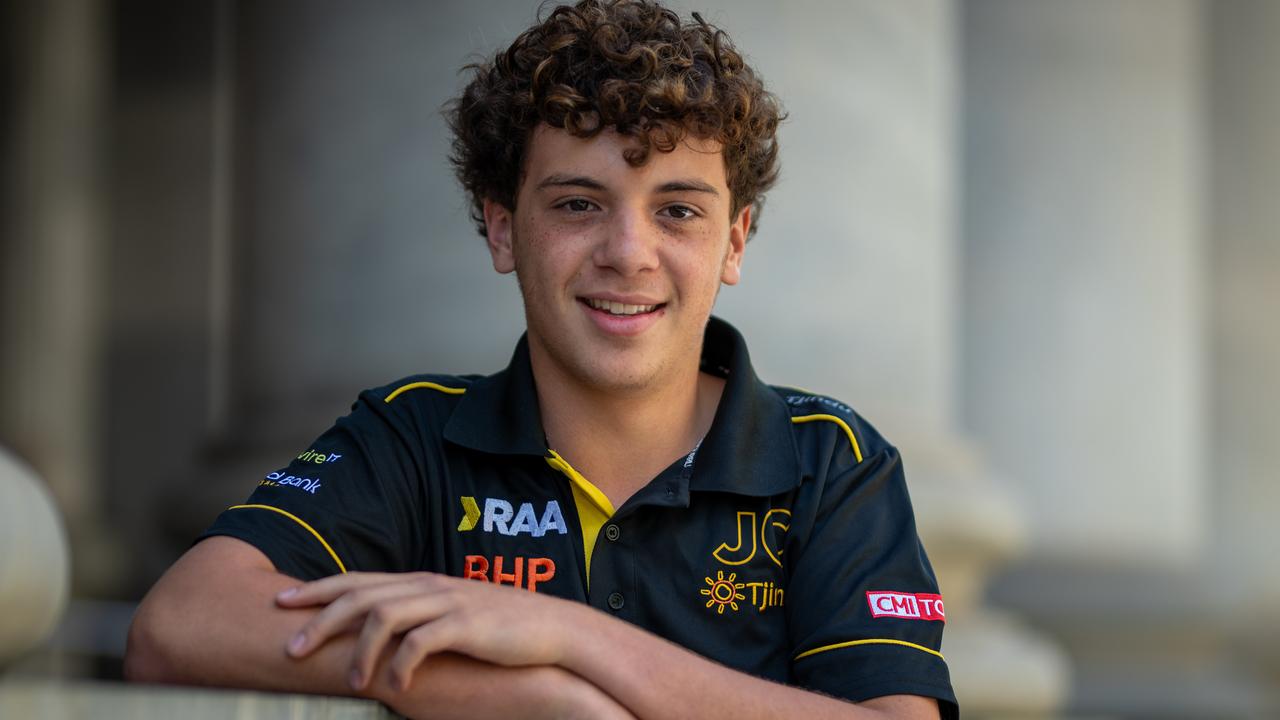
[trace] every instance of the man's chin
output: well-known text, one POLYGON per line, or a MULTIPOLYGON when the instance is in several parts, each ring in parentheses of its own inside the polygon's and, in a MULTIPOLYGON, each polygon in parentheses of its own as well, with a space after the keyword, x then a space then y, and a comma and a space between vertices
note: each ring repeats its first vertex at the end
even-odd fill
POLYGON ((615 395, 641 394, 653 390, 656 373, 652 369, 634 366, 612 365, 607 367, 595 367, 581 368, 577 376, 578 381, 593 391, 615 395))

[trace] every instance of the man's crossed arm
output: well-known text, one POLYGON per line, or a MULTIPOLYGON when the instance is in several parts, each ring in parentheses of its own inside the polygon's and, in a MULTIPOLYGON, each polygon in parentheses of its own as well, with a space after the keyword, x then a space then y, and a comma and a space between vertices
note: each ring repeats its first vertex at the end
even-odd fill
POLYGON ((131 679, 373 697, 408 717, 459 718, 518 715, 522 717, 669 718, 938 718, 936 700, 912 696, 885 696, 856 705, 734 671, 581 603, 430 573, 351 573, 304 584, 277 572, 262 552, 235 538, 213 537, 198 544, 172 568, 145 599, 131 629, 125 670, 131 679))
POLYGON ((192 684, 333 695, 354 695, 377 698, 408 717, 456 718, 511 717, 548 718, 633 718, 598 688, 562 669, 551 667, 504 668, 453 653, 436 654, 415 671, 412 689, 406 692, 391 687, 384 672, 375 675, 359 693, 348 685, 355 634, 337 636, 301 661, 288 656, 286 644, 318 611, 280 607, 275 595, 299 582, 276 571, 266 556, 249 544, 229 537, 213 537, 198 543, 173 566, 144 599, 131 626, 125 666, 126 677, 135 681, 192 684))

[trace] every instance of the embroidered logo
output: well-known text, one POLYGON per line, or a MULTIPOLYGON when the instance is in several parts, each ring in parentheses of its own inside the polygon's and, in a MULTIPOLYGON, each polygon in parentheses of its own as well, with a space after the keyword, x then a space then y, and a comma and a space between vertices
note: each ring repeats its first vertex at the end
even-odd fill
POLYGON ((513 558, 513 571, 508 573, 503 571, 507 558, 502 555, 494 555, 491 562, 488 557, 481 555, 467 555, 464 559, 464 566, 463 578, 495 583, 499 585, 506 584, 536 592, 538 583, 548 581, 555 577, 556 565, 553 558, 517 556, 513 558))
POLYGON ((521 503, 517 509, 508 501, 496 498, 485 498, 483 513, 473 496, 461 496, 460 501, 463 511, 463 517, 456 528, 460 532, 468 532, 480 526, 483 532, 512 536, 528 534, 534 537, 542 537, 548 533, 567 534, 569 529, 556 500, 549 500, 541 514, 535 512, 533 504, 528 502, 521 503))
MULTIPOLYGON (((711 551, 712 558, 720 564, 735 567, 745 566, 761 555, 777 566, 781 568, 786 534, 790 528, 791 510, 784 508, 771 508, 759 514, 755 511, 737 511, 734 543, 722 542, 711 551)), ((715 608, 717 614, 723 615, 726 606, 735 611, 739 610, 738 601, 748 601, 745 590, 750 590, 749 604, 761 613, 770 608, 781 607, 784 603, 785 590, 769 578, 773 575, 765 571, 765 578, 751 579, 751 568, 744 568, 749 574, 738 583, 738 572, 730 573, 726 578, 723 570, 717 570, 715 580, 708 574, 704 579, 707 587, 700 589, 700 594, 707 598, 706 608, 715 608)), ((761 560, 754 565, 756 570, 768 570, 768 564, 761 560)))
POLYGON ((717 614, 723 615, 726 606, 730 607, 735 612, 739 610, 738 601, 745 600, 745 596, 740 592, 746 584, 736 582, 736 573, 730 573, 726 578, 723 570, 718 570, 716 579, 712 580, 710 576, 703 578, 708 587, 700 590, 700 594, 708 598, 705 607, 710 608, 714 606, 717 614))
POLYGON ((905 593, 889 591, 867 591, 866 596, 873 618, 890 617, 916 620, 945 621, 945 609, 942 596, 938 594, 922 593, 905 593))
POLYGON ((341 458, 342 454, 319 452, 313 449, 309 450, 297 456, 296 460, 306 463, 313 463, 319 465, 335 462, 341 458))
POLYGON ((473 530, 481 516, 481 514, 474 497, 470 496, 462 496, 460 500, 463 508, 464 516, 456 529, 460 532, 464 532, 473 530))
POLYGON ((283 471, 275 471, 267 475, 259 484, 271 487, 280 486, 289 486, 298 488, 313 495, 320 489, 322 483, 319 478, 305 478, 287 474, 283 471))
POLYGON ((723 541, 711 554, 719 562, 725 565, 734 566, 744 565, 754 559, 761 546, 772 562, 781 567, 781 557, 783 553, 781 546, 783 536, 789 531, 790 510, 783 508, 775 508, 767 511, 757 524, 757 514, 753 511, 737 511, 737 533, 734 546, 723 541))

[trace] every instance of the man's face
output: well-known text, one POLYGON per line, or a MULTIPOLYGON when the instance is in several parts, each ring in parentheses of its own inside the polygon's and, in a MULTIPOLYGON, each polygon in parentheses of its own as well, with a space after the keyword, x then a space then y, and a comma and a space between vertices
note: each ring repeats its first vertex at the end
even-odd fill
POLYGON ((535 366, 597 391, 624 392, 652 389, 675 372, 697 367, 703 332, 721 283, 736 284, 750 221, 749 208, 730 219, 731 200, 719 144, 690 137, 670 153, 652 151, 645 165, 632 168, 621 156, 635 141, 610 130, 588 140, 543 125, 532 133, 514 213, 494 202, 486 202, 485 215, 494 267, 500 272, 516 271, 524 301, 530 346, 535 366))

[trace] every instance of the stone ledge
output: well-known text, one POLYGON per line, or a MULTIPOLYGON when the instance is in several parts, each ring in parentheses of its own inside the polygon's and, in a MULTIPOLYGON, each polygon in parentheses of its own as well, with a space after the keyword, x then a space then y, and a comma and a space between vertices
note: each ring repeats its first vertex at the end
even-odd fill
POLYGON ((295 720, 302 717, 311 720, 396 720, 399 716, 377 702, 362 699, 215 689, 16 677, 0 678, 0 718, 47 718, 59 720, 141 720, 181 718, 185 720, 295 720))

